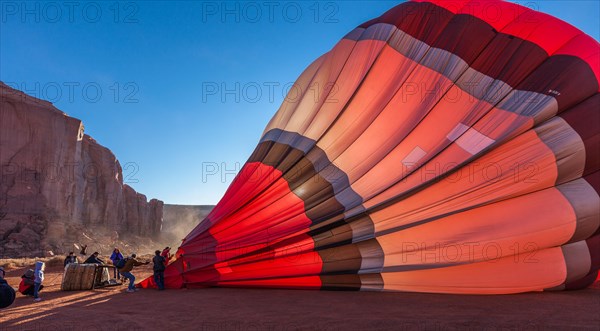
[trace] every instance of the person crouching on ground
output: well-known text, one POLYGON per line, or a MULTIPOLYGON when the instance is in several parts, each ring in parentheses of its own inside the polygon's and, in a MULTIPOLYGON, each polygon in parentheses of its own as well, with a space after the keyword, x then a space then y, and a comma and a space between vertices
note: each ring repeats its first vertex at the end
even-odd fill
POLYGON ((35 277, 34 282, 34 301, 39 301, 43 300, 39 297, 39 294, 40 288, 44 280, 44 272, 45 266, 44 262, 38 261, 37 261, 35 265, 35 269, 34 274, 35 277))
MULTIPOLYGON (((115 267, 116 265, 117 267, 118 262, 124 258, 119 249, 117 248, 116 247, 113 251, 112 256, 111 254, 110 259, 115 267)), ((120 278, 120 274, 116 267, 114 270, 114 277, 115 279, 119 279, 120 278)))
POLYGON ((130 272, 132 271, 134 267, 149 264, 149 262, 141 262, 136 259, 136 254, 132 254, 131 257, 126 259, 125 265, 123 268, 119 269, 119 271, 125 278, 129 279, 129 284, 127 292, 132 293, 130 292, 135 292, 135 276, 130 272))
POLYGON ((161 252, 158 250, 155 251, 155 255, 153 258, 153 262, 154 280, 158 288, 158 290, 164 290, 164 273, 167 262, 165 258, 161 256, 161 252))
MULTIPOLYGON (((19 285, 18 291, 24 295, 31 296, 33 296, 34 290, 34 282, 35 278, 33 269, 28 269, 21 277, 21 281, 19 285)), ((43 287, 43 284, 40 288, 40 291, 43 287)))

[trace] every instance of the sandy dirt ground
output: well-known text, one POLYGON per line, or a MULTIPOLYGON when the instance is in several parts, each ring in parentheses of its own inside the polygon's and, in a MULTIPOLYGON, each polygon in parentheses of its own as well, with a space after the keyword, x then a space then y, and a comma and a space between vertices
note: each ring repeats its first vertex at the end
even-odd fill
MULTIPOLYGON (((135 293, 124 293, 125 286, 99 289, 92 291, 60 292, 62 269, 54 267, 46 270, 45 290, 41 292, 42 302, 37 302, 19 294, 11 307, 0 311, 0 330, 105 330, 109 331, 128 330, 321 330, 508 330, 583 329, 600 330, 600 287, 598 283, 585 290, 568 292, 536 293, 496 296, 466 296, 405 293, 347 292, 209 288, 188 290, 141 290, 135 293)), ((24 269, 18 269, 7 272, 7 281, 16 288, 24 269)), ((151 273, 149 265, 134 270, 138 282, 151 273)))

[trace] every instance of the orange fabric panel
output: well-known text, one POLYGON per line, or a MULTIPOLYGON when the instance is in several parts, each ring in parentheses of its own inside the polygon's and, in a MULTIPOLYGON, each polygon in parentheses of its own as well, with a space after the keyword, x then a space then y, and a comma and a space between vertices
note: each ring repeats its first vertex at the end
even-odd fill
MULTIPOLYGON (((298 100, 296 98, 292 99, 286 96, 283 103, 265 128, 263 135, 267 132, 275 128, 282 128, 286 125, 296 109, 298 100), (288 102, 291 100, 296 102, 288 102)), ((313 77, 323 63, 327 55, 323 55, 317 59, 305 69, 294 83, 297 88, 302 91, 308 90, 309 85, 313 77)))
POLYGON ((564 257, 560 247, 554 247, 530 253, 517 255, 489 261, 442 268, 411 271, 382 273, 384 284, 384 290, 393 291, 400 291, 469 294, 505 294, 534 291, 540 291, 560 285, 565 281, 567 272, 564 257))
POLYGON ((290 92, 284 101, 287 107, 296 106, 295 110, 283 129, 290 132, 294 132, 303 133, 311 123, 321 110, 324 103, 329 103, 336 102, 335 96, 336 92, 336 82, 340 73, 346 64, 344 60, 349 57, 357 42, 346 39, 343 39, 329 52, 325 56, 323 63, 308 85, 304 86, 295 85, 291 87, 290 92))
MULTIPOLYGON (((458 104, 450 105, 442 100, 439 107, 435 108, 413 131, 378 163, 372 167, 361 179, 351 180, 353 189, 357 191, 360 195, 367 199, 390 185, 403 178, 423 164, 434 157, 451 143, 447 138, 458 124, 466 117, 478 112, 482 113, 487 111, 486 104, 482 102, 473 108, 466 108, 474 106, 465 99, 464 105, 458 104), (410 155, 417 152, 421 153, 416 161, 410 155), (452 106, 451 112, 447 106, 452 106)), ((450 170, 453 164, 457 164, 471 158, 472 154, 459 152, 452 154, 452 159, 445 162, 439 162, 440 156, 433 164, 435 168, 440 168, 437 174, 441 175, 441 169, 450 170)), ((522 123, 531 121, 526 118, 506 111, 495 109, 490 112, 503 115, 504 122, 518 121, 522 123)), ((347 169, 354 161, 350 157, 343 163, 336 160, 335 164, 342 169, 347 169)), ((505 124, 504 130, 515 130, 515 125, 505 124)), ((450 154, 448 149, 441 154, 450 154)), ((347 171, 348 175, 352 177, 352 171, 347 171)), ((466 122, 466 126, 473 124, 466 122)), ((433 175, 427 179, 433 179, 433 175)))
MULTIPOLYGON (((407 136, 414 136, 411 132, 418 124, 420 129, 424 121, 428 121, 431 115, 430 111, 434 112, 439 109, 438 113, 453 114, 458 117, 466 115, 467 109, 463 110, 459 105, 443 108, 448 105, 443 99, 446 92, 451 89, 462 95, 464 101, 468 102, 469 98, 465 92, 452 85, 451 81, 444 76, 424 66, 415 63, 407 59, 406 66, 414 70, 383 110, 356 140, 351 142, 349 146, 334 162, 339 168, 344 170, 349 177, 351 183, 357 180, 366 172, 370 170, 383 159, 407 136), (444 106, 435 106, 439 101, 444 106), (364 151, 369 151, 368 155, 364 151)), ((390 177, 394 175, 388 171, 395 168, 382 165, 390 177)), ((327 150, 328 155, 335 155, 333 151, 327 150)), ((457 120, 449 123, 456 126, 457 120)), ((438 132, 443 132, 445 128, 440 128, 438 132)), ((440 144, 444 139, 435 141, 440 144)), ((430 136, 430 140, 434 140, 434 137, 430 136)), ((415 144, 410 144, 414 149, 415 144)))
POLYGON ((396 266, 439 265, 477 262, 499 257, 562 245, 568 241, 575 231, 577 220, 576 215, 570 203, 557 188, 551 188, 437 219, 430 222, 387 234, 377 238, 385 254, 385 267, 396 266))
MULTIPOLYGON (((432 217, 456 210, 520 195, 553 186, 557 177, 557 168, 553 153, 539 138, 532 130, 491 151, 476 161, 461 169, 461 173, 456 177, 440 181, 384 209, 371 214, 377 232, 393 227, 432 217), (520 178, 519 174, 514 171, 515 164, 519 165, 528 164, 534 165, 536 170, 534 178, 520 178)), ((422 180, 420 172, 416 172, 409 176, 409 180, 398 184, 407 183, 406 189, 422 180)), ((375 199, 365 203, 366 207, 371 207, 375 199)))
MULTIPOLYGON (((423 154, 422 159, 426 160, 435 155, 450 143, 446 138, 461 121, 465 120, 464 125, 472 125, 494 139, 522 132, 533 126, 533 121, 528 117, 492 107, 489 103, 479 100, 452 83, 448 78, 422 65, 418 65, 398 90, 390 102, 354 142, 348 139, 336 141, 336 145, 329 147, 325 138, 317 144, 326 151, 330 159, 334 158, 337 154, 342 153, 333 163, 348 175, 354 189, 365 198, 369 198, 375 193, 384 189, 392 183, 407 175, 410 170, 402 166, 402 161, 415 151, 423 154), (346 148, 342 143, 349 144, 346 148), (368 187, 367 191, 361 185, 368 187)), ((353 130, 359 133, 362 128, 369 124, 369 120, 361 120, 361 129, 346 123, 337 123, 341 130, 353 130)), ((465 158, 451 161, 459 163, 465 160, 472 155, 465 154, 465 158)), ((352 121, 354 115, 348 115, 344 117, 352 121)), ((338 131, 332 131, 328 136, 334 135, 338 131)), ((406 59, 408 67, 412 60, 406 59)), ((347 136, 351 135, 344 131, 347 136)))
POLYGON ((479 121, 473 125, 473 128, 484 135, 498 141, 503 138, 512 137, 522 133, 534 126, 534 122, 531 118, 500 109, 494 108, 489 112, 479 121))
MULTIPOLYGON (((356 140, 385 107, 407 79, 423 83, 433 84, 440 75, 425 71, 422 67, 415 67, 419 72, 413 75, 407 70, 413 66, 413 61, 409 60, 387 45, 374 64, 350 102, 346 106, 344 111, 318 143, 319 147, 325 150, 330 159, 334 159, 356 140)), ((413 99, 415 104, 421 101, 417 95, 413 99)))
POLYGON ((386 44, 386 41, 376 40, 362 40, 357 43, 349 57, 343 60, 337 59, 339 61, 345 61, 344 67, 327 98, 327 102, 324 103, 309 126, 303 134, 306 137, 314 140, 318 140, 330 126, 338 115, 342 112, 348 101, 354 94, 357 88, 364 78, 386 44))

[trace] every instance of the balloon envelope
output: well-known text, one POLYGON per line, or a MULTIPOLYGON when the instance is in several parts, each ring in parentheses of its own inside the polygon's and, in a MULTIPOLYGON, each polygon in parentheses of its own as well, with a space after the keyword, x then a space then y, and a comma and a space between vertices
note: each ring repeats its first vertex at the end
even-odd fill
MULTIPOLYGON (((265 130, 259 144, 214 210, 186 237, 165 274, 167 288, 225 286, 461 293, 509 293, 585 287, 595 280, 599 268, 600 178, 599 90, 600 54, 598 42, 563 21, 515 4, 499 1, 429 1, 409 1, 356 28, 304 71, 265 130)), ((141 283, 144 288, 154 286, 152 278, 141 283)))

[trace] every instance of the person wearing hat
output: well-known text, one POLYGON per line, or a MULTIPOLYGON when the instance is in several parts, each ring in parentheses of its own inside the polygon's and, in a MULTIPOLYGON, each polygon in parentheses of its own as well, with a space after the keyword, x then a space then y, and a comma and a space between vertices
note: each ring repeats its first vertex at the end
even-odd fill
POLYGON ((131 257, 127 258, 124 266, 119 269, 120 274, 129 280, 129 284, 128 288, 126 292, 135 292, 135 276, 131 272, 134 267, 149 264, 149 262, 141 262, 136 259, 136 254, 132 254, 131 257))
POLYGON ((14 302, 16 294, 14 290, 7 282, 4 278, 5 276, 5 271, 3 267, 0 267, 0 309, 5 308, 9 306, 14 302))

